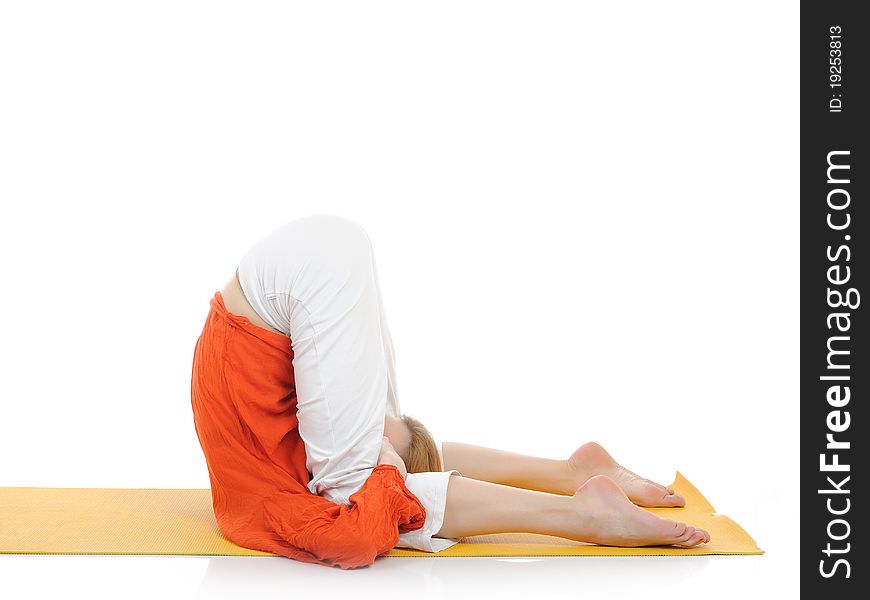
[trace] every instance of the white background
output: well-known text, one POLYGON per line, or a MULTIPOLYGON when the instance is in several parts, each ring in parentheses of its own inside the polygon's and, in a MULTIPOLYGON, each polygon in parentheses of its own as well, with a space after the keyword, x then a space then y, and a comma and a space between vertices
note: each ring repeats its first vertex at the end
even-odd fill
POLYGON ((797 3, 363 2, 152 2, 32 2, 0 4, 0 246, 4 269, 0 299, 0 486, 93 487, 208 487, 207 469, 193 427, 188 390, 192 353, 214 292, 222 287, 249 246, 286 220, 313 213, 345 214, 363 224, 372 239, 396 350, 401 408, 425 423, 437 437, 562 459, 590 438, 601 442, 624 464, 665 484, 680 468, 722 512, 741 523, 767 553, 760 557, 491 559, 379 559, 370 568, 348 572, 276 558, 0 556, 3 587, 32 594, 81 590, 100 597, 274 597, 345 589, 348 596, 493 594, 578 597, 591 593, 673 593, 714 597, 796 596, 798 580, 798 8, 797 3))

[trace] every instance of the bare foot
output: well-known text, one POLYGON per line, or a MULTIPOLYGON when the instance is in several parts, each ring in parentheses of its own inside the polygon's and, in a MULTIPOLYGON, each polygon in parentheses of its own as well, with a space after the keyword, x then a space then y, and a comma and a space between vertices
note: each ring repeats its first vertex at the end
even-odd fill
POLYGON ((678 522, 658 517, 632 503, 616 483, 603 474, 591 478, 578 489, 573 496, 579 517, 577 530, 573 539, 602 545, 631 547, 661 545, 675 545, 683 547, 693 547, 710 541, 710 536, 706 531, 678 522))
POLYGON ((625 493, 632 502, 641 506, 654 507, 685 507, 685 499, 672 489, 643 478, 618 464, 603 447, 594 442, 589 442, 577 449, 568 460, 569 465, 578 474, 578 484, 598 475, 606 475, 625 493))

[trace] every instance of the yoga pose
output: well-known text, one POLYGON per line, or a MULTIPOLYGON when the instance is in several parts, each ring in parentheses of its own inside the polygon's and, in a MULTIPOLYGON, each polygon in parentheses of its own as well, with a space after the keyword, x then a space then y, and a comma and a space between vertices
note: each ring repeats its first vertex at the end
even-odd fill
POLYGON ((191 385, 194 424, 208 467, 215 515, 222 533, 239 545, 306 561, 351 568, 368 564, 395 545, 437 553, 467 536, 507 532, 530 532, 613 546, 676 545, 690 547, 710 541, 704 530, 653 515, 639 507, 682 507, 685 500, 671 489, 642 478, 618 464, 600 444, 585 443, 564 460, 538 458, 456 442, 439 443, 419 421, 401 413, 397 394, 394 352, 381 298, 375 260, 369 236, 354 220, 320 214, 291 221, 260 240, 243 256, 235 273, 210 302, 210 310, 194 352, 191 385))

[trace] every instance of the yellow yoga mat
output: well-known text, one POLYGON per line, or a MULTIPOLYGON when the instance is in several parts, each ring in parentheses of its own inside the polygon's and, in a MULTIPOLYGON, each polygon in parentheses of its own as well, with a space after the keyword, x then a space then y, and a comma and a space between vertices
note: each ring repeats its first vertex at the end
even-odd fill
MULTIPOLYGON (((129 554, 176 555, 274 556, 268 553, 242 548, 225 539, 218 529, 212 510, 210 489, 43 488, 0 488, 0 554, 129 554)), ((622 548, 591 545, 551 536, 516 533, 468 537, 452 547, 437 553, 396 548, 383 555, 390 557, 501 556, 551 556, 584 555, 602 556, 653 555, 762 554, 752 538, 732 520, 715 512, 712 506, 690 482, 679 473, 671 486, 687 499, 687 507, 682 509, 648 509, 659 515, 675 519, 704 528, 711 534, 711 542, 698 548, 680 549, 672 547, 622 548)))

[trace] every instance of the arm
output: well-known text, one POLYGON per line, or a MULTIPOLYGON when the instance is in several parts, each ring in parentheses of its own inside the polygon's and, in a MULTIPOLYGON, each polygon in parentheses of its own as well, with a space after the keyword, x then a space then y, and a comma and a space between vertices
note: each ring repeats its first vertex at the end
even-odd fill
POLYGON ((378 460, 378 464, 387 464, 395 466, 399 471, 404 479, 406 479, 408 474, 405 462, 392 445, 387 436, 383 436, 381 448, 378 460))
POLYGON ((405 486, 403 477, 396 466, 381 464, 376 467, 360 489, 350 496, 350 505, 334 503, 322 497, 305 492, 281 491, 266 498, 263 506, 266 525, 279 536, 280 540, 268 538, 252 546, 306 562, 314 562, 348 569, 371 564, 377 556, 393 548, 398 541, 400 533, 416 530, 424 525, 426 514, 422 504, 405 486))
POLYGON ((577 483, 578 476, 567 460, 546 459, 456 442, 442 442, 442 453, 444 461, 443 470, 457 469, 464 477, 515 487, 571 496, 582 482, 577 483))

